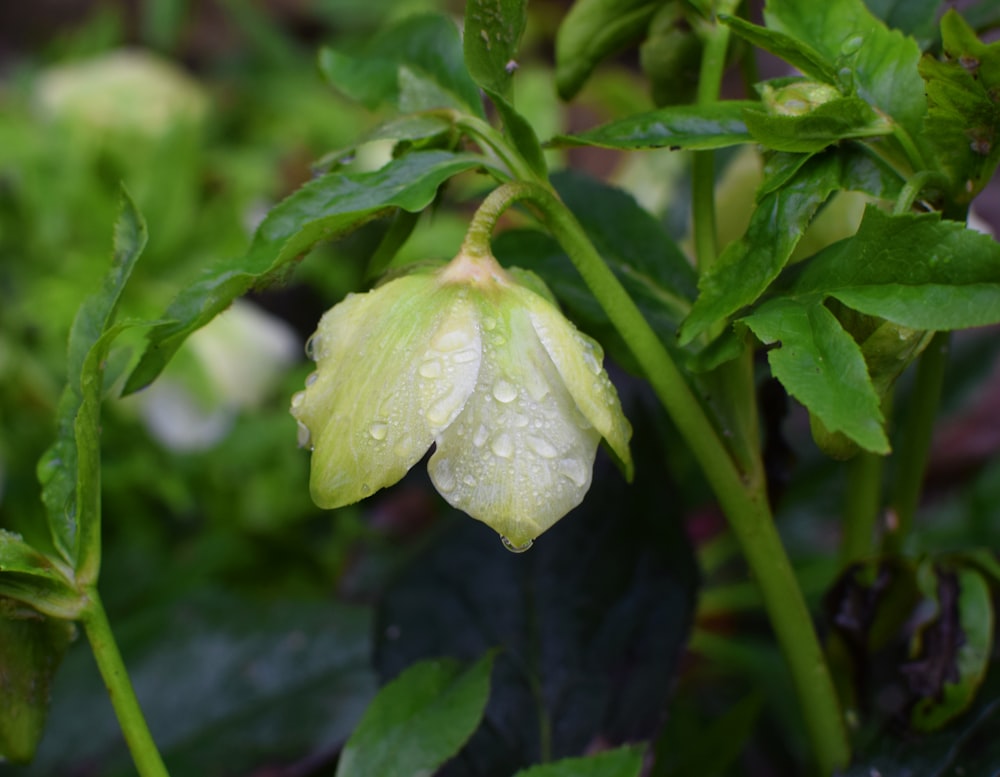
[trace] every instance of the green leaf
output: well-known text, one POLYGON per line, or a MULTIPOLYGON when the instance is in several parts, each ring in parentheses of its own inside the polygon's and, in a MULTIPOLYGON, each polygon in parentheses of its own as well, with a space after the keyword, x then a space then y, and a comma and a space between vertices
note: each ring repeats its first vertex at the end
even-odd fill
POLYGON ((527 22, 526 0, 470 0, 466 4, 463 43, 465 63, 472 78, 479 86, 509 102, 512 100, 512 79, 517 66, 516 59, 520 43, 527 22))
POLYGON ((52 681, 73 636, 74 627, 65 621, 47 618, 27 608, 11 607, 11 602, 0 599, 0 710, 0 759, 23 763, 31 761, 42 736, 49 706, 52 681))
POLYGON ((926 55, 920 62, 919 71, 926 83, 929 108, 925 124, 927 138, 934 150, 936 157, 953 182, 953 197, 960 203, 967 203, 980 193, 992 177, 1000 160, 1000 41, 987 45, 978 40, 973 29, 953 9, 942 18, 941 29, 943 38, 944 60, 938 60, 926 55))
POLYGON ((535 172, 544 177, 547 169, 540 143, 530 123, 513 107, 513 76, 518 66, 516 58, 526 23, 526 0, 471 0, 466 5, 463 42, 465 61, 472 78, 484 91, 495 105, 504 125, 505 131, 515 147, 535 172))
POLYGON ((818 209, 832 193, 840 189, 864 191, 877 196, 886 194, 885 188, 892 185, 892 180, 885 177, 883 169, 865 152, 855 149, 839 149, 817 155, 802 163, 793 158, 781 157, 790 164, 775 166, 773 174, 783 181, 778 189, 765 180, 761 188, 767 193, 759 199, 744 237, 728 245, 711 268, 699 279, 700 295, 681 330, 680 344, 687 344, 707 328, 757 299, 780 273, 818 209))
POLYGON ((152 382, 187 337, 257 283, 266 281, 279 275, 283 268, 321 241, 332 239, 374 218, 391 213, 394 207, 416 213, 432 201, 440 184, 460 172, 488 165, 486 160, 476 155, 443 151, 413 152, 393 161, 377 171, 351 174, 332 173, 310 182, 272 209, 259 227, 245 256, 223 263, 202 280, 188 287, 172 302, 165 315, 166 322, 152 328, 148 347, 126 383, 125 393, 134 391, 152 382))
POLYGON ((6 597, 30 605, 39 611, 56 617, 75 618, 82 607, 83 599, 63 573, 51 559, 28 544, 19 535, 0 529, 0 597, 6 597))
POLYGON ((662 3, 658 0, 576 0, 560 24, 555 40, 556 78, 557 91, 562 99, 569 100, 578 92, 599 62, 640 38, 646 30, 656 10, 662 3))
MULTIPOLYGON (((174 775, 250 774, 264 764, 284 764, 307 760, 323 763, 348 738, 377 689, 371 666, 372 619, 369 609, 324 601, 282 598, 273 592, 261 601, 201 589, 197 596, 165 606, 133 607, 115 617, 115 632, 143 710, 170 771, 174 775)), ((103 777, 134 777, 135 771, 104 686, 86 643, 72 646, 53 687, 53 704, 44 738, 32 766, 24 769, 25 777, 73 774, 80 763, 103 777)))
POLYGON ((581 133, 556 136, 547 144, 556 147, 591 146, 625 150, 634 150, 666 147, 702 150, 720 148, 752 142, 743 118, 743 110, 759 105, 754 102, 733 100, 698 106, 670 106, 609 123, 581 133))
POLYGON ((917 667, 925 669, 935 665, 943 658, 949 666, 938 694, 921 699, 913 708, 910 720, 915 729, 926 731, 938 729, 970 706, 986 674, 993 645, 994 613, 989 587, 979 570, 963 566, 953 571, 933 568, 931 564, 924 564, 919 576, 925 594, 937 605, 937 618, 929 628, 937 630, 933 636, 923 633, 921 649, 908 668, 912 674, 917 667), (942 650, 943 656, 934 655, 935 650, 942 650))
POLYGON ((785 115, 775 114, 756 108, 744 109, 743 117, 751 136, 764 147, 784 152, 816 152, 842 140, 880 136, 891 133, 891 127, 877 115, 868 103, 858 98, 846 97, 824 103, 801 115, 785 115))
POLYGON ((810 0, 767 0, 764 15, 768 28, 797 39, 837 65, 839 70, 847 67, 858 95, 901 125, 917 148, 923 148, 922 126, 927 107, 923 84, 917 71, 920 52, 915 41, 894 30, 890 30, 866 9, 862 0, 830 0, 820 3, 810 0))
POLYGON ((488 700, 495 653, 490 652, 467 670, 455 659, 427 660, 414 665, 383 687, 366 711, 360 723, 344 747, 336 773, 337 777, 409 777, 415 774, 430 774, 458 752, 478 726, 488 700))
MULTIPOLYGON (((696 291, 696 275, 688 260, 660 223, 625 192, 578 172, 564 171, 554 175, 552 180, 560 196, 577 218, 598 251, 635 301, 644 315, 665 342, 673 344, 677 327, 689 310, 696 291)), ((494 252, 504 265, 529 267, 538 272, 578 322, 602 341, 618 360, 628 362, 630 358, 626 347, 620 342, 604 312, 569 259, 555 240, 534 229, 503 232, 494 242, 494 252)))
POLYGON ((598 753, 590 757, 567 758, 551 763, 533 766, 516 772, 515 777, 638 777, 642 770, 643 762, 643 750, 637 747, 625 747, 598 753))
POLYGON ((832 296, 854 310, 883 318, 912 329, 947 330, 1000 323, 1000 244, 988 236, 968 229, 959 223, 940 219, 937 214, 888 215, 870 206, 856 235, 823 251, 805 266, 788 288, 788 293, 801 297, 808 295, 832 296))
POLYGON ((77 571, 86 566, 89 574, 96 574, 100 543, 100 404, 103 387, 104 363, 111 343, 124 326, 112 324, 121 295, 147 240, 146 224, 128 195, 123 189, 120 215, 115 226, 113 262, 100 290, 81 305, 70 332, 67 361, 68 381, 58 408, 57 440, 39 461, 37 470, 54 544, 66 561, 77 571))
POLYGON ((437 108, 452 108, 484 117, 479 91, 466 69, 458 29, 449 17, 437 14, 419 14, 406 17, 383 30, 356 55, 329 48, 322 49, 319 56, 319 67, 322 74, 333 87, 371 108, 390 103, 409 112, 437 108), (410 75, 407 84, 400 76, 401 67, 408 68, 410 75))
POLYGON ((765 303, 752 314, 740 320, 764 343, 773 347, 768 350, 768 358, 773 374, 785 387, 789 394, 797 399, 819 418, 830 432, 842 432, 867 450, 884 455, 891 450, 884 431, 879 398, 871 383, 861 349, 828 309, 819 302, 807 303, 779 297, 765 303))
POLYGON ((753 24, 738 17, 727 15, 720 15, 719 20, 728 26, 738 35, 756 47, 769 52, 796 68, 805 75, 831 85, 840 84, 840 79, 836 66, 832 61, 802 40, 775 30, 753 24))
POLYGON ((930 40, 934 34, 934 25, 941 5, 940 0, 865 0, 868 9, 890 27, 898 30, 919 40, 930 40))

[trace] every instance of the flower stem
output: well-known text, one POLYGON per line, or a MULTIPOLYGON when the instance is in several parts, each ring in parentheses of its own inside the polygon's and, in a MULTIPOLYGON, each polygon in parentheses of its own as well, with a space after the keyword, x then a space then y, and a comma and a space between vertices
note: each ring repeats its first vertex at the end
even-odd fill
POLYGON ((849 747, 837 696, 806 603, 773 521, 763 482, 758 478, 745 478, 668 352, 632 300, 594 248, 577 220, 549 188, 526 182, 511 182, 496 189, 484 202, 469 231, 480 239, 491 231, 500 213, 516 201, 526 200, 538 207, 543 222, 564 248, 584 280, 628 346, 704 472, 728 518, 761 591, 767 612, 791 671, 816 758, 823 772, 829 774, 849 761, 849 747))
POLYGON ((932 439, 934 422, 940 399, 947 360, 949 337, 947 332, 937 332, 919 359, 911 403, 901 440, 890 502, 890 512, 893 518, 890 531, 886 536, 884 546, 886 552, 897 553, 911 530, 920 496, 932 439))
POLYGON ((88 605, 81 618, 87 636, 135 765, 141 777, 169 777, 168 773, 146 723, 126 670, 102 603, 95 587, 88 590, 88 605))
POLYGON ((842 566, 861 560, 872 554, 874 547, 876 527, 881 506, 882 488, 882 477, 884 469, 884 457, 867 451, 861 451, 848 463, 848 484, 842 523, 845 531, 841 546, 841 562, 842 566))

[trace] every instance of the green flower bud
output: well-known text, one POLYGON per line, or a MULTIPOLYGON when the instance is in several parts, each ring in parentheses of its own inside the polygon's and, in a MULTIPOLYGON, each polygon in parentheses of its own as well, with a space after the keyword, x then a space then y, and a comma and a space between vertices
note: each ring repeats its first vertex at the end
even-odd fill
POLYGON ((490 256, 460 254, 447 266, 394 279, 368 293, 351 295, 324 315, 307 348, 318 367, 304 390, 293 397, 291 412, 300 424, 301 442, 312 449, 311 493, 318 505, 328 509, 350 504, 398 481, 435 444, 428 468, 435 487, 449 503, 497 530, 508 548, 521 550, 578 504, 589 488, 596 448, 602 437, 631 474, 628 444, 631 432, 615 390, 603 368, 601 347, 574 327, 549 300, 519 282, 490 256))
POLYGON ((788 116, 800 116, 808 113, 823 104, 839 98, 841 94, 837 88, 828 84, 802 80, 793 82, 780 87, 776 87, 764 83, 761 98, 771 113, 788 116))

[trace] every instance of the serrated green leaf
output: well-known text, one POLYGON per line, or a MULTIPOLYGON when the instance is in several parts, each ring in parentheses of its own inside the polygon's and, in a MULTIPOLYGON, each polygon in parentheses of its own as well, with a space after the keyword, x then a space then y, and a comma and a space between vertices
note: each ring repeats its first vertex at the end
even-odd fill
MULTIPOLYGON (((856 89, 858 95, 898 123, 906 132, 915 147, 922 150, 927 158, 926 145, 921 135, 923 120, 927 107, 923 84, 917 71, 920 52, 915 41, 896 30, 890 30, 866 8, 861 0, 831 0, 821 3, 810 0, 768 0, 763 13, 768 27, 802 42, 836 65, 839 71, 848 70, 850 83, 844 83, 846 87, 856 89)), ((902 149, 898 149, 901 158, 906 155, 902 149)))
POLYGON ((556 74, 557 91, 562 99, 569 100, 578 92, 599 62, 642 37, 662 0, 576 0, 564 18, 557 32, 555 44, 556 74))
POLYGON ((459 751, 478 726, 488 699, 494 654, 490 652, 470 668, 464 669, 461 663, 453 659, 428 660, 415 664, 381 689, 342 751, 336 777, 410 777, 415 774, 430 774, 459 751))
POLYGON ((835 63, 803 41, 773 29, 756 25, 740 18, 728 15, 720 15, 719 20, 728 26, 738 35, 756 47, 774 54, 806 75, 828 84, 839 84, 839 76, 835 63))
POLYGON ((946 171, 953 183, 953 196, 959 203, 968 203, 987 185, 1000 161, 1000 42, 987 45, 978 40, 973 29, 953 9, 942 18, 941 25, 945 58, 941 61, 927 55, 920 61, 919 72, 926 83, 928 108, 925 126, 928 141, 932 146, 940 166, 946 171))
POLYGON ((436 108, 454 108, 484 117, 479 91, 466 69, 457 27, 449 17, 438 14, 419 14, 406 17, 383 30, 356 55, 329 48, 322 49, 319 58, 320 71, 331 85, 348 96, 372 108, 384 103, 390 103, 400 107, 405 94, 408 111, 424 110, 436 108), (407 67, 411 74, 407 84, 400 77, 401 65, 407 67))
POLYGON ((625 747, 598 753, 588 757, 567 758, 551 763, 538 765, 517 771, 514 777, 638 777, 642 770, 643 762, 643 750, 637 747, 625 747))
POLYGON ((765 303, 750 315, 740 319, 763 343, 773 346, 768 352, 768 359, 773 373, 791 395, 797 399, 819 418, 830 432, 841 432, 872 452, 884 454, 891 450, 884 430, 879 398, 872 385, 860 347, 842 327, 835 317, 820 301, 802 302, 786 298, 778 298, 765 303))
POLYGON ((670 106, 609 123, 581 133, 555 136, 547 145, 555 147, 592 146, 625 150, 635 150, 667 147, 701 150, 714 149, 753 142, 743 119, 743 109, 759 106, 756 102, 732 100, 700 106, 670 106))
POLYGON ((934 33, 934 24, 941 5, 940 0, 865 0, 867 6, 874 15, 885 22, 887 26, 897 29, 920 40, 930 39, 934 33))
POLYGON ((73 626, 64 621, 47 618, 25 608, 4 606, 12 603, 0 601, 0 724, 0 758, 24 764, 32 759, 43 732, 49 706, 51 684, 73 635, 73 626))
POLYGON ((184 290, 171 304, 164 317, 168 321, 154 327, 149 336, 149 345, 126 383, 125 393, 138 390, 156 377, 186 338, 258 282, 268 279, 320 241, 331 239, 371 219, 400 208, 412 212, 420 211, 432 201, 441 183, 460 172, 490 165, 486 159, 472 154, 441 151, 422 151, 406 155, 373 172, 350 174, 331 173, 307 184, 272 209, 259 227, 246 255, 222 264, 204 279, 184 290))
POLYGON ((96 564, 99 557, 100 499, 100 406, 105 360, 111 343, 125 325, 111 325, 122 293, 146 242, 147 234, 145 222, 127 193, 123 191, 120 215, 115 226, 113 262, 100 290, 83 303, 74 321, 69 338, 67 385, 58 408, 57 439, 39 462, 38 475, 55 546, 74 570, 96 564))
POLYGON ((700 295, 681 330, 680 344, 687 344, 707 328, 757 299, 782 270, 819 207, 835 191, 842 189, 863 191, 878 196, 886 196, 885 186, 892 186, 892 179, 885 176, 883 169, 866 153, 857 149, 841 149, 814 156, 801 164, 794 158, 787 157, 792 174, 780 165, 773 172, 784 181, 776 190, 765 180, 763 188, 769 192, 760 198, 744 237, 726 247, 715 264, 699 278, 700 295))
POLYGON ((891 133, 891 127, 877 115, 868 103, 856 97, 845 97, 824 103, 801 115, 779 115, 755 108, 745 108, 743 115, 748 130, 753 138, 766 148, 787 152, 816 152, 842 140, 880 136, 891 133))
POLYGON ((798 296, 815 295, 832 296, 854 310, 883 318, 909 328, 940 331, 1000 323, 1000 244, 988 236, 968 229, 958 222, 943 220, 936 214, 912 214, 888 215, 870 206, 856 235, 833 246, 814 257, 791 284, 787 292, 798 296))

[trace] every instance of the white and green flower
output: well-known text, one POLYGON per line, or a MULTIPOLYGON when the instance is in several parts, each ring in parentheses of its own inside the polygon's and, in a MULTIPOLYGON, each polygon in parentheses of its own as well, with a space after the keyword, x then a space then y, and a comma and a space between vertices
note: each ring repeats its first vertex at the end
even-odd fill
POLYGON ((318 365, 305 390, 292 397, 292 413, 300 423, 301 442, 313 450, 311 484, 313 499, 324 509, 353 503, 397 481, 435 445, 428 467, 434 486, 449 503, 493 527, 511 548, 525 547, 581 501, 589 488, 596 448, 603 437, 630 475, 632 467, 628 444, 631 432, 615 390, 603 368, 601 347, 577 330, 546 297, 517 281, 515 271, 504 271, 493 258, 461 254, 444 268, 398 277, 366 294, 351 295, 324 315, 308 349, 318 365))

